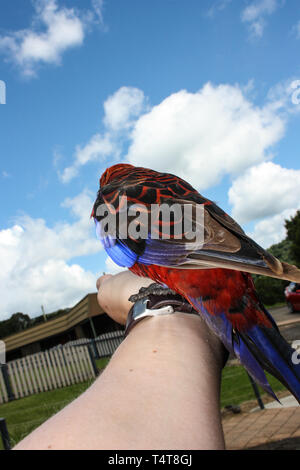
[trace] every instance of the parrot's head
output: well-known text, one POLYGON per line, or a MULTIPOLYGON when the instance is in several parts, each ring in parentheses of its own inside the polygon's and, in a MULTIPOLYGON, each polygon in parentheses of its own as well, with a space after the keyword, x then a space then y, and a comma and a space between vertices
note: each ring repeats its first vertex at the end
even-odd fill
POLYGON ((130 170, 134 169, 134 166, 129 164, 125 164, 120 163, 107 168, 100 178, 100 188, 102 188, 109 183, 113 182, 112 181, 121 177, 128 173, 128 170, 130 170))
POLYGON ((112 182, 121 178, 129 173, 133 173, 135 168, 133 165, 119 163, 121 164, 116 164, 110 167, 105 170, 100 178, 100 188, 98 192, 98 197, 95 203, 90 218, 94 217, 95 211, 95 206, 97 203, 102 194, 102 191, 104 187, 112 182))

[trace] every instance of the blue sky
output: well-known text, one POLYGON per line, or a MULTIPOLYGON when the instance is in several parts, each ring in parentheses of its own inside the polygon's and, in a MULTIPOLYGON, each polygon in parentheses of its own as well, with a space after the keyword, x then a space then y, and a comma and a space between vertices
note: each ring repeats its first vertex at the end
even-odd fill
POLYGON ((41 304, 48 311, 72 305, 88 292, 94 291, 97 275, 116 269, 107 259, 95 237, 93 224, 89 217, 101 173, 110 164, 121 161, 175 173, 191 182, 201 192, 231 213, 256 241, 266 247, 285 238, 284 221, 299 208, 300 192, 299 117, 300 105, 300 3, 296 0, 256 0, 250 1, 210 0, 154 0, 150 2, 141 0, 13 0, 1 2, 0 45, 0 78, 6 85, 6 104, 0 104, 0 138, 1 144, 0 189, 1 198, 0 231, 1 287, 0 320, 19 310, 34 316, 40 313, 41 304))

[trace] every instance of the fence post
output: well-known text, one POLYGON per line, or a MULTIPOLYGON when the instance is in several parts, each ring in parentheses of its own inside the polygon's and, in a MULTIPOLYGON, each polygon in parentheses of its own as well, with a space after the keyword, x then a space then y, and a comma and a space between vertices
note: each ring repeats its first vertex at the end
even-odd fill
POLYGON ((96 377, 97 376, 99 375, 99 370, 96 363, 95 358, 92 352, 92 350, 90 344, 87 344, 88 352, 91 360, 92 366, 96 377))
POLYGON ((3 443, 3 445, 5 450, 11 450, 11 446, 10 439, 8 431, 6 424, 6 422, 4 418, 0 418, 0 431, 3 443))
POLYGON ((247 374, 248 376, 254 391, 256 397, 260 408, 263 409, 265 408, 262 400, 260 394, 259 390, 256 383, 255 382, 252 378, 250 374, 247 371, 247 374))
POLYGON ((92 346, 93 344, 94 353, 94 357, 95 359, 99 359, 100 357, 98 352, 95 338, 92 338, 91 341, 92 346))
POLYGON ((97 336, 94 324, 92 319, 90 316, 89 320, 93 335, 92 342, 95 353, 95 358, 98 359, 99 359, 99 355, 97 349, 95 339, 96 341, 97 336))
POLYGON ((11 401, 15 399, 15 396, 13 392, 9 377, 8 369, 8 365, 6 364, 0 364, 0 368, 2 371, 2 373, 6 389, 7 390, 8 400, 11 401))

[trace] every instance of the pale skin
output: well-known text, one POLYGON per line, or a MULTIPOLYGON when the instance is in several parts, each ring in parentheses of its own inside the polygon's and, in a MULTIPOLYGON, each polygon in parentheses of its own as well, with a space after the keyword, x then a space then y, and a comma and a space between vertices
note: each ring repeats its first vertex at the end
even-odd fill
MULTIPOLYGON (((222 343, 210 332, 199 315, 176 314, 144 319, 134 327, 114 354, 105 370, 84 393, 34 431, 16 446, 15 450, 36 449, 150 449, 182 449, 186 450, 199 449, 224 449, 224 441, 219 406, 220 383, 223 359, 222 343)), ((109 315, 119 323, 124 324, 132 303, 127 300, 130 295, 138 292, 139 288, 153 283, 150 279, 140 278, 127 271, 114 276, 104 275, 97 280, 98 302, 109 315)))

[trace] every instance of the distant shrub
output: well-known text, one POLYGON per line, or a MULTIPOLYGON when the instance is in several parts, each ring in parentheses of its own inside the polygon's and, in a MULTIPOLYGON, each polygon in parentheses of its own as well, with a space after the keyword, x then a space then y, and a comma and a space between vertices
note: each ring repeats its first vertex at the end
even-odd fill
POLYGON ((254 281, 257 292, 262 302, 267 305, 272 305, 278 302, 285 302, 284 289, 290 283, 287 281, 281 280, 269 277, 261 276, 255 276, 254 281))

